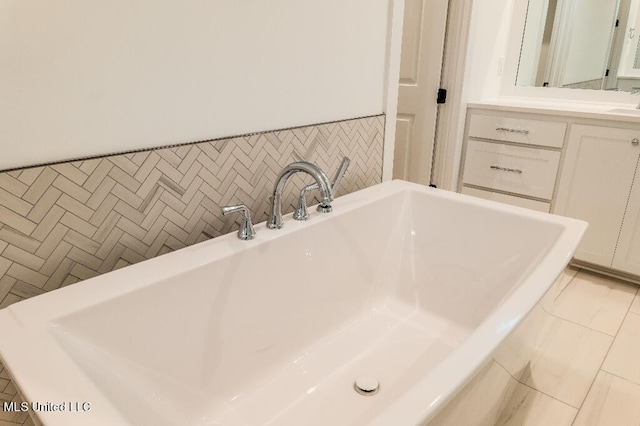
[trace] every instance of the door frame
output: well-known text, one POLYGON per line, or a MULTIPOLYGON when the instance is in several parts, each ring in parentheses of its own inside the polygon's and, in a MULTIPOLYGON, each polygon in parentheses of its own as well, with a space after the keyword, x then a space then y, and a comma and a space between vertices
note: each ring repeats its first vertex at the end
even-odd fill
POLYGON ((467 98, 464 94, 464 84, 468 44, 473 5, 474 1, 462 0, 449 0, 449 4, 445 38, 445 45, 442 71, 441 76, 441 87, 447 89, 447 99, 445 104, 439 105, 437 118, 434 151, 434 157, 431 175, 431 184, 446 190, 456 191, 461 155, 461 144, 456 143, 463 139, 466 111, 467 98))
POLYGON ((396 120, 398 105, 400 66, 404 11, 404 0, 393 0, 390 5, 391 9, 389 16, 389 23, 390 33, 388 42, 389 44, 389 54, 386 66, 386 72, 387 80, 386 87, 385 112, 386 110, 384 137, 383 154, 383 163, 382 180, 383 182, 392 180, 394 154, 395 146, 396 120))
MULTIPOLYGON (((447 103, 439 105, 436 123, 433 158, 431 170, 431 183, 438 187, 452 191, 456 190, 461 151, 456 141, 462 140, 466 111, 466 97, 464 97, 464 84, 469 30, 474 2, 467 0, 449 0, 440 87, 447 89, 447 103)), ((387 63, 387 83, 385 104, 386 117, 385 121, 383 167, 382 181, 392 180, 400 69, 400 59, 404 13, 404 0, 393 0, 390 5, 389 24, 390 31, 389 40, 389 59, 387 63)))

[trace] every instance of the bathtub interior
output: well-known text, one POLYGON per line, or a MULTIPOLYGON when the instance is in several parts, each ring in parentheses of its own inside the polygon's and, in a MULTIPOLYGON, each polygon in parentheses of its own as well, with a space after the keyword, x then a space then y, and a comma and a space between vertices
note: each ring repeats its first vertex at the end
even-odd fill
POLYGON ((509 211, 497 211, 473 202, 462 206, 462 201, 438 197, 431 198, 418 193, 411 193, 409 197, 402 230, 404 238, 396 238, 397 252, 386 261, 395 266, 391 280, 396 297, 408 304, 414 304, 422 310, 435 313, 466 328, 474 329, 514 291, 539 263, 560 236, 563 229, 561 225, 549 223, 533 217, 524 217, 509 211))
MULTIPOLYGON (((462 200, 435 196, 408 189, 342 213, 337 206, 332 220, 310 221, 304 229, 256 244, 242 251, 52 321, 48 331, 85 374, 131 423, 179 424, 284 424, 306 418, 306 424, 366 423, 459 346, 490 312, 517 286, 560 234, 562 228, 462 200), (371 398, 353 392, 353 379, 362 374, 378 377, 382 390, 371 398)), ((185 250, 206 250, 207 243, 185 250)))

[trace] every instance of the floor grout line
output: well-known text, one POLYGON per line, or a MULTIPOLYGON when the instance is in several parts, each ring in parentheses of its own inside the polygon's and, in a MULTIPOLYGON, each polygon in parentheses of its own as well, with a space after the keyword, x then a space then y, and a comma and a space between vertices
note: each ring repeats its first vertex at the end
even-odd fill
MULTIPOLYGON (((515 380, 517 384, 522 384, 528 388, 559 402, 566 406, 576 409, 571 425, 574 425, 580 414, 587 398, 591 392, 598 375, 602 372, 607 372, 602 368, 607 358, 624 322, 625 322, 631 313, 631 308, 635 299, 640 292, 640 288, 636 289, 617 328, 614 334, 610 334, 591 327, 563 317, 554 312, 553 306, 564 292, 574 281, 577 276, 582 272, 590 273, 582 268, 579 268, 570 278, 557 295, 553 299, 547 308, 541 302, 540 305, 545 313, 551 317, 579 326, 604 336, 610 337, 611 341, 601 362, 595 373, 587 391, 581 401, 578 407, 568 403, 534 387, 513 376, 501 363, 494 359, 494 361, 502 368, 515 380)), ((621 377, 623 379, 631 383, 636 383, 628 379, 621 377)))
MULTIPOLYGON (((600 330, 598 330, 583 324, 581 324, 573 320, 568 319, 547 311, 547 314, 557 319, 576 325, 585 328, 589 330, 605 336, 615 338, 617 334, 615 335, 609 334, 600 330)), ((626 314, 625 317, 626 319, 626 314)))
POLYGON ((554 298, 553 300, 554 304, 560 297, 568 288, 579 273, 583 271, 582 269, 578 269, 575 274, 573 274, 569 280, 560 291, 554 298))
POLYGON ((610 375, 630 383, 636 385, 640 387, 640 383, 638 383, 634 381, 615 373, 613 373, 607 370, 601 369, 599 371, 610 375))
MULTIPOLYGON (((611 349, 617 338, 621 328, 623 324, 626 320, 629 315, 631 307, 635 298, 640 290, 639 287, 634 295, 620 324, 611 342, 595 376, 594 377, 585 396, 582 401, 574 419, 572 423, 572 426, 574 425, 576 420, 580 414, 585 402, 589 395, 598 376, 602 372, 607 372, 608 374, 612 374, 602 369, 605 362, 609 355, 611 349)), ((624 379, 628 381, 630 380, 624 379)))
MULTIPOLYGON (((571 423, 573 425, 578 416, 580 409, 584 402, 600 370, 597 371, 592 381, 588 390, 579 407, 577 407, 560 399, 524 382, 523 382, 521 378, 517 378, 504 366, 497 360, 493 357, 493 361, 509 374, 510 377, 516 381, 516 386, 519 384, 523 385, 532 390, 539 393, 576 410, 571 423)), ((565 321, 598 333, 608 337, 613 337, 610 344, 607 354, 616 337, 576 322, 561 317, 551 312, 545 308, 542 303, 538 302, 543 311, 548 315, 562 321, 565 321)), ((553 302, 555 303, 562 293, 570 286, 573 281, 583 269, 579 268, 578 269, 575 274, 573 274, 569 280, 556 297, 554 297, 553 302)), ((627 309, 627 314, 630 307, 632 302, 627 309)), ((606 354, 603 361, 606 357, 606 354)))
MULTIPOLYGON (((575 409, 578 410, 578 408, 571 404, 556 397, 536 388, 526 383, 521 382, 519 383, 539 393, 557 401, 567 406, 575 409)), ((577 410, 576 412, 576 417, 577 415, 577 410)))
MULTIPOLYGON (((551 311, 541 304, 540 305, 545 312, 551 316, 586 328, 588 329, 607 336, 615 338, 628 314, 635 298, 640 291, 640 287, 638 287, 627 308, 627 312, 618 326, 615 334, 610 334, 594 328, 584 324, 581 324, 575 321, 561 316, 551 311)), ((564 288, 553 300, 554 304, 562 293, 568 288, 572 281, 578 276, 577 272, 569 281, 564 288)), ((592 273, 586 270, 580 269, 579 272, 583 271, 587 273, 592 273)))

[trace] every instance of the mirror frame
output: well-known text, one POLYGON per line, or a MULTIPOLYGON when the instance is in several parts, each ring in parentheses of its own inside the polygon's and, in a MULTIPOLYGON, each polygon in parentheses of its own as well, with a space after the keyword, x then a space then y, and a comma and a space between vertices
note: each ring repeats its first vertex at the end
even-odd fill
POLYGON ((528 1, 516 0, 511 2, 513 8, 506 53, 504 71, 502 78, 500 96, 505 97, 531 98, 535 100, 581 102, 592 102, 636 105, 640 102, 640 98, 627 92, 566 88, 522 86, 516 86, 517 73, 520 57, 520 53, 526 20, 528 1))

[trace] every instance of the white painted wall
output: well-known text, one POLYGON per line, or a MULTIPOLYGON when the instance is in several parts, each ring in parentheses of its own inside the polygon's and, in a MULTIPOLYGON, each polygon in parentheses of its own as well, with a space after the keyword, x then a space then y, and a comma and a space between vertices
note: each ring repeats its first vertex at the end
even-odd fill
POLYGON ((3 0, 0 4, 0 106, 0 170, 46 162, 131 150, 382 113, 386 107, 389 24, 393 0, 268 0, 223 1, 219 0, 157 1, 95 0, 3 0))

